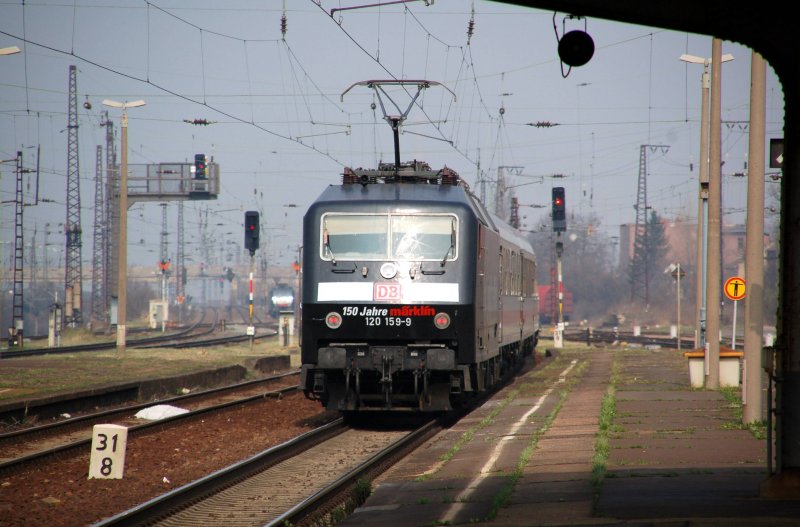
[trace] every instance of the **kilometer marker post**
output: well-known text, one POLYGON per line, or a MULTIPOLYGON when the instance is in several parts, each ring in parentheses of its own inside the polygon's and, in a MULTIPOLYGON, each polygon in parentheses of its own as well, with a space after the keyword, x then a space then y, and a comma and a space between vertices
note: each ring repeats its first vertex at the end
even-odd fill
POLYGON ((123 479, 127 443, 128 427, 114 424, 96 424, 93 429, 88 479, 123 479))

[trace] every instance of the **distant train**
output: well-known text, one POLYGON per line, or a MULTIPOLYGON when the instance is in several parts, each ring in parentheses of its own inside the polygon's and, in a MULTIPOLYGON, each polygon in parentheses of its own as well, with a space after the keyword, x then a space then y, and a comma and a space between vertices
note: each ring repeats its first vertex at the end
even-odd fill
MULTIPOLYGON (((557 289, 549 285, 538 285, 539 297, 539 307, 540 323, 545 324, 557 323, 559 318, 559 302, 557 289)), ((561 314, 564 321, 570 321, 574 310, 574 304, 572 292, 563 287, 563 299, 561 307, 561 314)))
POLYGON ((295 293, 293 288, 287 284, 279 283, 274 286, 270 291, 267 299, 269 312, 270 316, 277 319, 280 316, 281 312, 293 312, 295 305, 295 293))
POLYGON ((329 186, 310 207, 304 218, 301 315, 301 386, 306 396, 318 400, 329 409, 349 412, 377 410, 447 411, 468 397, 496 386, 537 344, 539 328, 535 254, 529 243, 513 229, 491 214, 452 169, 433 170, 424 162, 382 165, 377 170, 345 169, 342 184, 329 186))

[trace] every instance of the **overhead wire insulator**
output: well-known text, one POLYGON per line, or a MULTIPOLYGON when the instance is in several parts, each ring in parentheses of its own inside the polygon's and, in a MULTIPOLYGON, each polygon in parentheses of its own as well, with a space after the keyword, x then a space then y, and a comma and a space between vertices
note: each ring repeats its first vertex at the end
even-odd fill
POLYGON ((547 128, 557 126, 560 124, 558 123, 554 123, 547 121, 536 121, 538 122, 525 123, 529 126, 531 126, 539 128, 547 128))
POLYGON ((213 121, 209 121, 206 119, 199 119, 195 118, 197 119, 185 119, 182 121, 188 124, 199 125, 201 125, 206 126, 214 123, 213 121))
POLYGON ((281 18, 281 24, 280 22, 281 32, 283 36, 284 37, 285 37, 287 30, 287 18, 285 14, 286 13, 284 13, 281 18))

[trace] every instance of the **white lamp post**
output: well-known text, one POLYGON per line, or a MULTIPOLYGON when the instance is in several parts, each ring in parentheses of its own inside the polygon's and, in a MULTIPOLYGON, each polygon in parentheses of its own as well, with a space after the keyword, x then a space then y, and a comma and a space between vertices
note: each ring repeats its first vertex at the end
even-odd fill
MULTIPOLYGON (((679 57, 684 62, 704 65, 704 70, 701 80, 702 91, 701 110, 701 133, 699 182, 700 186, 698 206, 697 231, 697 254, 696 263, 698 271, 696 289, 696 312, 695 321, 696 325, 695 348, 702 348, 705 344, 706 300, 705 296, 707 275, 706 274, 707 228, 706 218, 708 213, 708 190, 709 178, 708 174, 709 148, 709 92, 710 86, 709 67, 713 59, 684 54, 679 57)), ((730 53, 721 56, 721 62, 726 62, 734 59, 730 53)))
POLYGON ((117 352, 125 352, 126 342, 126 317, 127 283, 127 221, 128 197, 127 178, 128 174, 127 159, 127 108, 144 106, 146 101, 140 100, 123 103, 111 100, 103 100, 102 105, 122 109, 122 120, 121 159, 119 183, 119 209, 120 213, 118 239, 118 290, 117 323, 117 352))

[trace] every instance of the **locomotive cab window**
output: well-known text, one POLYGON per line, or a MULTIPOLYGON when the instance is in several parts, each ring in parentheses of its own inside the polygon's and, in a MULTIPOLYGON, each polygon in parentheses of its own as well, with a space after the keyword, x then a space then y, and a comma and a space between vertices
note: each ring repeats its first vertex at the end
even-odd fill
POLYGON ((392 258, 400 260, 431 260, 442 261, 455 259, 456 253, 456 218, 448 215, 437 216, 429 215, 392 215, 391 222, 392 258))
POLYGON ((322 220, 322 237, 321 254, 323 260, 382 260, 387 258, 387 247, 388 217, 384 215, 326 214, 322 220))
POLYGON ((451 214, 412 214, 408 213, 376 214, 343 214, 329 213, 322 216, 320 255, 323 260, 343 261, 352 260, 388 260, 441 261, 455 260, 457 256, 457 217, 451 214))

